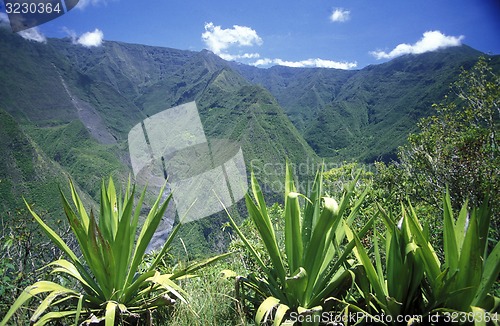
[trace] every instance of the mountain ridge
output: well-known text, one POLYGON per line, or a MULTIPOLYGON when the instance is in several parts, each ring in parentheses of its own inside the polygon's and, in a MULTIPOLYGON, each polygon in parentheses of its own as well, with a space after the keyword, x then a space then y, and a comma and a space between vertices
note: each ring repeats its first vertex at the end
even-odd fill
MULTIPOLYGON (((251 167, 260 173, 258 177, 268 197, 280 201, 285 159, 297 165, 308 164, 307 175, 298 176, 303 180, 310 178, 321 161, 338 163, 355 160, 369 162, 394 158, 396 147, 403 144, 419 119, 432 113, 431 104, 440 100, 462 67, 472 65, 482 53, 465 46, 427 54, 400 57, 385 63, 356 70, 341 70, 322 68, 294 68, 279 66, 263 69, 225 61, 209 51, 192 51, 107 41, 99 48, 85 48, 74 44, 68 39, 48 39, 46 44, 31 42, 0 29, 0 105, 11 118, 10 123, 16 126, 40 154, 74 180, 90 200, 98 201, 100 182, 110 176, 124 183, 131 171, 126 137, 131 128, 152 115, 180 104, 196 101, 205 136, 210 139, 226 139, 241 145, 248 173, 251 167)), ((185 236, 197 240, 204 237, 206 244, 196 245, 198 253, 223 246, 224 237, 217 233, 222 221, 220 217, 192 225, 193 235, 185 236)), ((20 193, 5 182, 1 187, 7 199, 0 213, 16 210, 21 203, 13 199, 20 193)), ((21 188, 32 192, 17 172, 4 165, 1 172, 3 180, 20 180, 21 188)), ((498 69, 500 56, 492 56, 492 60, 498 69)), ((36 190, 45 187, 46 183, 38 183, 36 190)), ((55 177, 56 183, 64 181, 55 177)))
MULTIPOLYGON (((469 68, 481 56, 485 54, 465 45, 419 54, 408 54, 377 65, 371 65, 358 70, 346 70, 315 68, 296 68, 276 66, 264 70, 236 64, 232 66, 251 81, 261 85, 271 92, 310 145, 321 156, 336 160, 359 160, 370 163, 378 159, 387 160, 394 159, 397 147, 403 144, 408 133, 415 130, 415 124, 419 118, 432 114, 432 104, 440 101, 448 91, 448 87, 460 73, 461 67, 469 68), (392 110, 394 115, 389 119, 384 119, 392 110), (328 139, 323 138, 325 133, 333 136, 328 139), (373 141, 384 140, 380 145, 373 141), (358 147, 353 152, 352 143, 358 147), (380 134, 388 134, 382 138, 380 134)), ((498 63, 498 55, 493 58, 498 63)))
MULTIPOLYGON (((220 104, 235 108, 224 96, 230 98, 243 87, 259 84, 261 92, 267 92, 277 100, 272 104, 279 106, 296 129, 292 134, 300 136, 320 157, 338 161, 355 159, 369 162, 386 157, 393 157, 396 148, 403 143, 419 118, 431 113, 431 104, 440 100, 447 91, 447 86, 459 72, 459 67, 471 65, 482 53, 464 45, 416 55, 405 55, 384 63, 353 70, 345 70, 322 68, 297 68, 278 66, 259 68, 226 61, 207 50, 193 51, 111 41, 105 41, 101 47, 87 48, 72 43, 70 39, 48 39, 47 44, 29 42, 16 35, 2 30, 2 53, 17 53, 9 57, 11 66, 18 66, 19 72, 0 67, 4 77, 0 92, 0 104, 21 123, 33 123, 37 125, 55 125, 80 119, 98 142, 111 143, 123 141, 131 127, 146 118, 162 110, 196 99, 203 114, 211 115, 220 104), (45 79, 37 84, 28 81, 42 75, 45 79), (382 141, 380 145, 374 143, 374 139, 382 141), (385 133, 391 137, 379 137, 385 133)), ((207 115, 207 122, 214 119, 207 115)))

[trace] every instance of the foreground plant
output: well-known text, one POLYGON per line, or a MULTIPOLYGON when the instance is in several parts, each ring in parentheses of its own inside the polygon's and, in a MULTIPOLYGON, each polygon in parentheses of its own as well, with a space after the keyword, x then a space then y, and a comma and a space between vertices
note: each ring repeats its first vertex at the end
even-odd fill
POLYGON ((498 311, 500 304, 500 299, 492 296, 490 292, 500 272, 500 241, 496 244, 492 251, 488 253, 488 236, 492 213, 487 200, 479 207, 468 211, 466 201, 455 220, 448 192, 443 199, 444 234, 444 261, 441 262, 431 244, 424 235, 423 230, 412 207, 409 207, 408 222, 415 242, 419 248, 416 252, 423 263, 429 286, 425 289, 425 294, 432 309, 437 312, 450 311, 484 313, 498 311))
MULTIPOLYGON (((367 252, 355 234, 348 233, 348 236, 356 241, 355 254, 364 267, 365 275, 357 280, 359 287, 363 289, 362 294, 366 301, 366 315, 368 319, 372 313, 391 315, 396 323, 396 316, 418 316, 435 321, 457 321, 480 325, 485 325, 487 321, 498 322, 498 311, 500 307, 500 299, 491 295, 492 286, 497 280, 500 270, 500 243, 497 243, 492 251, 488 253, 488 235, 491 216, 491 210, 487 201, 480 207, 468 211, 466 202, 455 220, 449 193, 446 193, 443 202, 444 234, 444 261, 440 260, 435 249, 428 238, 428 232, 423 230, 413 206, 403 207, 403 217, 398 228, 389 216, 381 210, 388 230, 386 235, 385 270, 381 262, 382 253, 378 245, 377 234, 373 235, 375 266, 371 261, 367 252)), ((424 322, 416 318, 414 322, 424 322)))
POLYGON ((408 219, 403 218, 401 224, 397 225, 389 214, 379 207, 386 229, 385 236, 385 247, 381 247, 379 243, 380 234, 375 226, 373 230, 373 254, 375 265, 371 261, 369 253, 365 249, 358 236, 349 230, 347 234, 348 238, 355 241, 356 245, 354 252, 356 257, 363 267, 363 272, 357 274, 356 283, 364 301, 357 304, 363 309, 367 318, 383 315, 389 316, 395 321, 402 316, 409 317, 423 315, 426 309, 422 292, 422 283, 424 276, 424 266, 415 253, 418 248, 411 235, 408 219), (382 262, 385 257, 385 264, 382 262))
MULTIPOLYGON (((271 266, 266 265, 253 247, 238 228, 230 216, 230 222, 263 272, 260 277, 252 274, 246 278, 239 278, 238 287, 244 286, 254 290, 262 299, 255 314, 255 322, 260 323, 272 319, 275 325, 280 325, 287 319, 301 318, 307 324, 318 324, 330 298, 341 298, 347 294, 352 282, 352 267, 347 258, 355 243, 345 244, 345 224, 351 224, 365 196, 361 195, 352 208, 349 203, 353 192, 355 181, 350 184, 339 203, 333 198, 323 197, 322 182, 322 170, 318 171, 309 198, 297 193, 291 172, 287 164, 285 181, 284 232, 284 254, 278 244, 277 238, 261 190, 252 172, 251 184, 254 200, 247 193, 246 202, 249 215, 255 224, 271 262, 271 266), (302 209, 299 198, 305 201, 302 209)), ((361 232, 360 237, 369 229, 373 221, 372 219, 361 232)))
POLYGON ((61 190, 64 211, 73 232, 78 242, 81 258, 26 204, 31 214, 53 242, 69 258, 56 260, 46 266, 52 268, 52 273, 56 273, 67 279, 61 285, 51 281, 40 281, 26 288, 12 306, 0 324, 4 326, 15 312, 32 297, 45 293, 47 294, 33 314, 30 321, 35 325, 43 325, 50 321, 69 317, 74 318, 76 326, 85 317, 84 324, 100 323, 104 322, 106 326, 112 326, 121 319, 143 324, 150 319, 152 311, 158 307, 171 305, 178 300, 186 302, 182 290, 174 281, 221 257, 215 257, 172 274, 161 274, 156 268, 165 254, 180 225, 174 228, 161 251, 147 267, 143 262, 147 247, 171 199, 171 194, 161 203, 163 188, 146 218, 137 238, 140 214, 145 192, 143 191, 137 204, 134 209, 134 188, 128 183, 123 197, 117 193, 113 182, 110 178, 107 188, 102 182, 99 222, 94 216, 93 212, 87 213, 74 186, 70 181, 72 200, 76 208, 75 213, 61 190))

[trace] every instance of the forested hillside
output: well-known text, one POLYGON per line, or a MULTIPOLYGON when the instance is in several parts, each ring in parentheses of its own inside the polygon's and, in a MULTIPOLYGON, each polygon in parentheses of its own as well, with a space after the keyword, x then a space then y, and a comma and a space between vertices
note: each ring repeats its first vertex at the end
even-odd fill
POLYGON ((500 256, 499 232, 500 150, 500 56, 488 56, 464 45, 417 55, 409 55, 358 70, 275 67, 264 69, 228 62, 208 51, 195 52, 108 41, 97 47, 83 47, 68 39, 50 39, 43 43, 31 42, 0 28, 0 309, 0 326, 40 324, 55 320, 64 324, 147 325, 228 325, 275 324, 330 325, 355 315, 356 325, 377 323, 400 324, 400 316, 410 323, 439 325, 450 320, 450 311, 482 326, 489 320, 498 325, 500 256), (198 213, 196 220, 185 219, 190 209, 198 213))
POLYGON ((440 100, 448 91, 449 85, 456 79, 462 68, 470 68, 477 60, 481 53, 467 46, 463 46, 417 55, 406 55, 380 65, 373 65, 357 71, 346 71, 331 69, 303 69, 276 66, 268 69, 261 69, 240 65, 233 66, 250 80, 268 89, 275 97, 306 140, 319 156, 335 160, 359 160, 368 163, 378 160, 390 161, 395 158, 396 148, 404 143, 407 133, 415 130, 415 121, 430 114, 432 104, 440 100))
MULTIPOLYGON (((2 214, 10 215, 23 206, 18 197, 22 194, 34 199, 49 191, 51 196, 36 203, 51 213, 59 202, 55 190, 48 190, 38 193, 37 189, 56 189, 65 174, 74 180, 89 199, 99 200, 100 181, 111 176, 124 182, 131 172, 127 138, 130 129, 148 117, 179 104, 196 101, 205 134, 209 139, 226 139, 237 142, 242 148, 247 170, 266 171, 260 175, 266 195, 276 198, 283 175, 285 158, 298 165, 307 165, 308 178, 312 178, 317 163, 323 160, 334 164, 353 160, 369 163, 394 159, 397 147, 405 143, 408 133, 415 130, 416 122, 432 112, 431 104, 442 98, 462 67, 468 68, 483 54, 464 45, 421 55, 407 55, 383 64, 366 67, 360 70, 312 69, 279 67, 260 69, 224 61, 209 51, 196 52, 107 41, 101 47, 85 48, 72 43, 70 39, 49 39, 47 43, 30 42, 5 30, 0 30, 0 106, 5 112, 2 144, 7 147, 2 164, 2 214), (55 187, 45 187, 48 182, 55 187)), ((201 226, 193 226, 196 240, 202 232, 210 246, 217 246, 210 234, 214 229, 208 220, 201 226)), ((492 66, 498 65, 499 57, 492 57, 492 66)), ((220 224, 223 218, 216 218, 215 224, 220 224)))

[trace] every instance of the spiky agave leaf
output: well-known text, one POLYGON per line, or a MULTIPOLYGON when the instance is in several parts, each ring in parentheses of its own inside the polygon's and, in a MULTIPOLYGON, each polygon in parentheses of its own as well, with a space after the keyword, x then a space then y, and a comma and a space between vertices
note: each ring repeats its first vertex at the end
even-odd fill
POLYGON ((353 183, 349 186, 339 205, 335 199, 322 197, 322 169, 318 170, 309 198, 297 192, 292 173, 287 161, 285 181, 285 205, 284 214, 285 228, 284 233, 285 247, 283 256, 276 240, 275 232, 256 178, 253 174, 251 180, 254 199, 246 195, 246 202, 249 215, 256 227, 271 261, 271 266, 265 266, 253 247, 249 243, 231 218, 230 223, 261 267, 264 273, 260 279, 246 278, 246 284, 265 297, 257 310, 255 319, 258 323, 269 318, 274 313, 273 323, 277 326, 281 324, 286 313, 301 308, 307 314, 311 308, 320 306, 331 295, 341 295, 348 287, 343 286, 351 281, 352 273, 345 269, 349 252, 354 248, 354 241, 343 250, 338 249, 344 240, 346 232, 343 228, 345 223, 350 224, 356 215, 365 195, 350 208, 348 217, 344 219, 343 214, 348 211, 350 199, 354 188, 353 183), (303 197, 305 205, 303 211, 299 199, 303 197))
MULTIPOLYGON (((5 326, 9 320, 13 315, 22 305, 35 296, 44 293, 55 293, 57 296, 66 295, 77 297, 79 297, 79 295, 76 291, 72 290, 53 282, 49 281, 40 281, 31 285, 24 289, 20 296, 18 297, 0 323, 0 326, 5 326)), ((37 311, 37 315, 40 316, 51 304, 43 307, 43 311, 37 311)))
POLYGON ((171 194, 162 203, 163 187, 140 229, 138 223, 145 192, 141 193, 138 203, 134 209, 134 189, 129 181, 123 194, 118 195, 113 181, 110 177, 107 186, 102 182, 99 221, 95 217, 93 211, 88 214, 72 182, 70 181, 71 196, 76 212, 61 191, 63 209, 76 238, 83 257, 79 258, 53 229, 44 223, 40 217, 27 205, 30 212, 46 234, 66 255, 68 259, 60 259, 48 264, 53 273, 59 273, 76 280, 84 291, 64 287, 53 282, 41 281, 27 287, 13 305, 0 324, 4 326, 16 311, 32 297, 41 294, 47 294, 35 311, 32 319, 34 323, 42 325, 52 320, 74 316, 77 324, 80 316, 105 321, 105 325, 113 325, 119 316, 134 316, 162 305, 173 304, 176 298, 186 302, 181 288, 173 281, 178 278, 189 277, 194 272, 227 255, 221 255, 188 265, 188 267, 173 274, 161 274, 155 270, 158 264, 166 253, 179 227, 178 225, 170 235, 160 253, 152 264, 145 270, 139 269, 147 247, 162 218, 171 199, 171 194), (48 311, 57 306, 60 311, 48 311), (69 306, 58 306, 63 303, 69 303, 69 306))

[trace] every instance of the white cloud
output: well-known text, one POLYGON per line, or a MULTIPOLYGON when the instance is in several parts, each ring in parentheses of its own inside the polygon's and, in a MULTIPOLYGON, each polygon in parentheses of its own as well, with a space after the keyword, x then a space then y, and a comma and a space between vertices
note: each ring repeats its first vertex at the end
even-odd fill
POLYGON ((260 54, 258 53, 253 53, 235 54, 235 55, 227 53, 220 53, 219 56, 223 59, 228 61, 232 61, 242 59, 256 59, 260 57, 260 54))
MULTIPOLYGON (((39 27, 33 27, 29 29, 28 29, 18 32, 19 35, 25 39, 31 41, 33 41, 41 43, 46 43, 47 39, 45 35, 41 33, 41 31, 37 28, 39 27)), ((0 11, 0 27, 9 26, 10 26, 10 24, 8 16, 6 13, 1 13, 0 11)))
MULTIPOLYGON (((103 39, 103 33, 100 29, 96 29, 92 32, 87 32, 81 35, 74 43, 79 44, 85 47, 97 47, 102 45, 103 39)), ((69 35, 72 36, 72 34, 69 35)))
POLYGON ((8 26, 10 23, 8 17, 6 13, 0 12, 0 26, 8 26))
POLYGON ((350 12, 349 10, 345 10, 341 8, 336 8, 332 13, 330 17, 330 20, 333 22, 344 22, 349 20, 350 18, 350 12))
POLYGON ((75 8, 81 9, 82 10, 89 6, 90 5, 94 6, 101 5, 105 5, 110 1, 106 0, 79 0, 79 1, 75 8))
POLYGON ((78 37, 76 32, 73 30, 68 29, 70 28, 64 27, 62 29, 71 39, 73 44, 76 44, 76 41, 78 37))
POLYGON ((18 34, 22 37, 27 40, 33 41, 41 43, 46 43, 47 41, 46 37, 40 31, 37 27, 33 27, 33 28, 28 29, 18 32, 18 34))
POLYGON ((279 65, 284 66, 301 68, 306 67, 330 68, 347 70, 348 69, 352 69, 357 67, 357 62, 351 62, 341 61, 343 62, 321 59, 319 58, 302 60, 300 61, 288 61, 280 59, 279 58, 275 59, 263 58, 265 59, 259 59, 251 65, 258 66, 279 65))
POLYGON ((215 26, 212 22, 204 24, 205 31, 202 35, 202 38, 208 49, 218 55, 227 60, 232 60, 240 58, 254 58, 259 55, 255 53, 251 54, 247 53, 243 54, 233 55, 226 52, 231 47, 249 47, 262 44, 263 43, 262 39, 258 36, 257 32, 249 27, 244 26, 234 25, 233 28, 223 29, 219 26, 215 26))
POLYGON ((373 51, 369 53, 378 59, 389 59, 406 54, 419 54, 436 50, 449 47, 457 46, 461 45, 461 42, 464 37, 463 35, 457 37, 453 36, 447 36, 443 34, 439 31, 426 31, 421 39, 412 45, 404 43, 398 45, 392 50, 388 53, 384 51, 373 51))
POLYGON ((209 50, 225 60, 239 60, 248 61, 250 59, 259 59, 250 65, 259 66, 279 65, 293 67, 317 67, 343 69, 351 69, 357 66, 357 62, 339 62, 317 58, 298 61, 288 61, 280 59, 260 58, 260 53, 230 53, 229 50, 235 47, 237 48, 246 47, 259 46, 263 44, 262 38, 258 36, 257 32, 250 27, 235 25, 231 28, 223 29, 219 26, 215 26, 212 22, 204 24, 205 31, 202 35, 202 39, 209 50))

